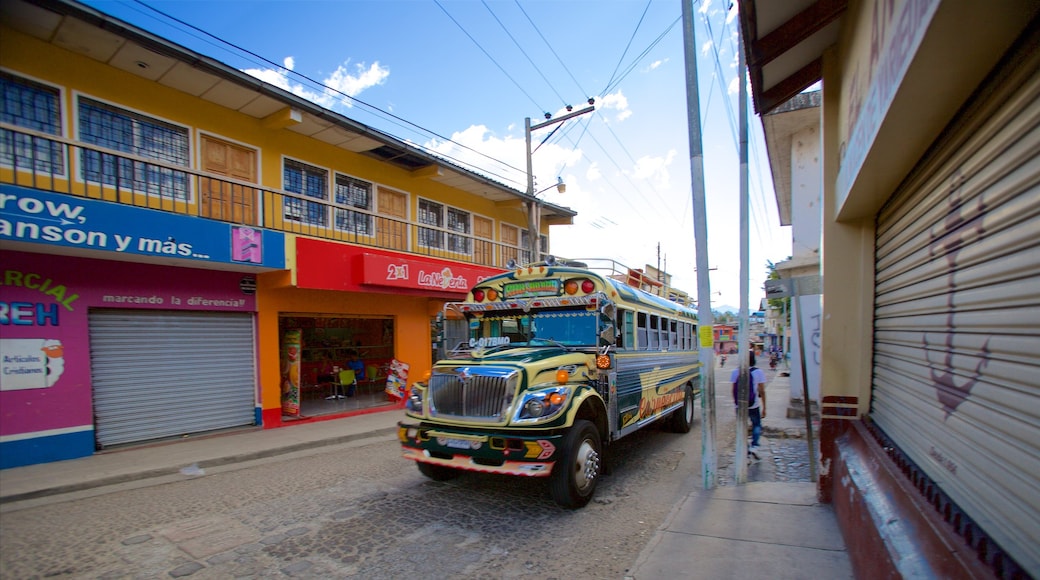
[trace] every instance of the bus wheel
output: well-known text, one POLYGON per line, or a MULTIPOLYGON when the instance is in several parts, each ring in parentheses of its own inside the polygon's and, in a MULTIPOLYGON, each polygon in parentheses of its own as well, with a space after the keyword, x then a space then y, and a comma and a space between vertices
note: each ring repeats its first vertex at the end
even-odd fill
POLYGON ((444 481, 456 478, 459 474, 457 469, 440 465, 422 462, 416 462, 419 471, 425 476, 435 481, 444 481))
POLYGON ((684 385, 684 402, 682 407, 674 411, 670 417, 668 426, 670 431, 678 433, 688 433, 691 429, 694 422, 695 411, 696 409, 692 388, 688 385, 684 385))
POLYGON ((590 501, 596 486, 602 467, 601 441, 599 432, 591 422, 578 419, 563 439, 561 453, 562 459, 557 462, 551 474, 550 486, 552 497, 556 503, 563 507, 571 509, 583 507, 590 501))

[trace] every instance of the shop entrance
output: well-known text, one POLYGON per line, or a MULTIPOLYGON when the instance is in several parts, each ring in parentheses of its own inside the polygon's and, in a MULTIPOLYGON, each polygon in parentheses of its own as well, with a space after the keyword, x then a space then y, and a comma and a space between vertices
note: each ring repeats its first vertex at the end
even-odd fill
POLYGON ((283 340, 282 351, 298 348, 298 389, 283 390, 283 413, 303 417, 331 414, 394 404, 385 391, 389 366, 394 357, 394 320, 390 317, 360 317, 332 314, 283 314, 279 320, 279 335, 283 340))

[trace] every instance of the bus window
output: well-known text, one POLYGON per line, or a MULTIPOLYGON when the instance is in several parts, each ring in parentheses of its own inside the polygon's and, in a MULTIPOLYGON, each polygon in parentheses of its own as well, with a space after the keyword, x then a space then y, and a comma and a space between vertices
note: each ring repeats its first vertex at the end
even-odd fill
POLYGON ((648 345, 649 350, 658 350, 660 347, 660 326, 659 328, 660 318, 656 315, 650 315, 650 325, 648 331, 649 340, 648 345))
POLYGON ((635 338, 636 331, 635 320, 635 313, 629 310, 619 311, 623 313, 623 318, 619 326, 621 337, 619 348, 624 348, 631 349, 635 348, 636 343, 635 338))
POLYGON ((642 312, 638 313, 637 328, 637 350, 646 350, 648 345, 647 315, 642 312))
POLYGON ((678 339, 678 321, 670 320, 669 323, 669 348, 674 349, 680 349, 684 348, 681 344, 678 339))
POLYGON ((546 339, 569 346, 598 346, 597 326, 598 314, 594 312, 584 312, 577 312, 541 313, 535 314, 532 321, 531 334, 533 339, 546 339))

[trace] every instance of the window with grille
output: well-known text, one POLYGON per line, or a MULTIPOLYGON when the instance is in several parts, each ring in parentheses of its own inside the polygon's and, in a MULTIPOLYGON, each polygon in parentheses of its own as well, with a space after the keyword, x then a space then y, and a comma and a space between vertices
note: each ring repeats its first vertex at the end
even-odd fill
MULTIPOLYGON (((326 170, 293 160, 285 159, 283 166, 283 186, 286 191, 299 194, 324 201, 328 200, 327 190, 328 174, 326 170)), ((306 224, 323 226, 327 224, 327 207, 324 203, 311 202, 300 199, 285 197, 284 202, 284 215, 287 220, 298 221, 306 224)))
MULTIPOLYGON (((519 262, 523 264, 534 262, 530 247, 530 234, 528 229, 520 229, 520 235, 519 262)), ((539 235, 539 250, 540 254, 544 255, 548 253, 548 238, 544 235, 539 235)))
MULTIPOLYGON (((83 142, 174 165, 190 167, 188 129, 150 118, 81 96, 79 100, 79 126, 80 138, 83 142)), ((82 173, 85 180, 180 200, 189 200, 189 181, 187 173, 147 162, 131 160, 106 153, 83 150, 82 173)))
MULTIPOLYGON (((420 199, 418 203, 418 223, 443 228, 444 226, 444 205, 427 200, 420 199)), ((443 249, 445 245, 444 232, 428 228, 419 227, 418 232, 418 238, 419 246, 428 248, 439 249, 443 249)))
MULTIPOLYGON (((15 76, 5 72, 0 72, 0 121, 33 130, 54 135, 61 135, 60 95, 57 89, 15 76)), ((5 130, 0 130, 0 164, 53 174, 64 174, 65 166, 62 144, 45 139, 5 130)))
POLYGON ((447 238, 449 250, 457 253, 468 254, 472 253, 471 222, 471 217, 469 212, 449 207, 447 210, 447 229, 464 235, 458 235, 448 234, 447 238))
MULTIPOLYGON (((177 165, 190 166, 188 150, 188 130, 116 107, 82 97, 79 100, 79 126, 80 140, 101 147, 177 165)), ((189 197, 187 174, 178 170, 143 161, 138 161, 105 153, 83 150, 82 155, 82 176, 84 180, 184 201, 189 197)))
MULTIPOLYGON (((372 210, 372 184, 367 182, 336 173, 335 181, 334 200, 337 204, 350 206, 370 211, 372 210)), ((359 235, 373 236, 373 219, 372 215, 345 209, 335 208, 335 228, 359 235)))

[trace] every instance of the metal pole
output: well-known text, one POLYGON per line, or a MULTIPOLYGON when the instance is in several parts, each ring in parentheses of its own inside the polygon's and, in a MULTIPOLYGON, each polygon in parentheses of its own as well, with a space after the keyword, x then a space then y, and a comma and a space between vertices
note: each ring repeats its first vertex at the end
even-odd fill
POLYGON ((533 168, 531 144, 532 143, 531 130, 531 120, 529 116, 525 120, 525 131, 527 175, 528 214, 529 248, 530 256, 529 261, 534 262, 538 261, 538 229, 539 205, 534 195, 534 183, 533 168))
POLYGON ((796 279, 790 282, 795 287, 791 297, 792 303, 792 313, 798 324, 797 330, 801 368, 800 373, 802 381, 802 393, 805 416, 810 474, 810 481, 817 482, 816 465, 812 424, 811 402, 809 398, 809 391, 804 344, 803 322, 801 318, 800 299, 796 279))
POLYGON ((540 204, 537 199, 534 189, 534 183, 531 141, 532 131, 556 124, 577 116, 594 111, 595 107, 591 104, 593 100, 589 99, 590 105, 577 111, 573 111, 554 119, 550 119, 532 126, 530 117, 525 118, 525 131, 527 174, 528 218, 530 261, 537 262, 540 258, 540 204))
POLYGON ((742 34, 738 25, 739 113, 739 131, 740 181, 739 202, 740 224, 739 228, 740 244, 740 317, 738 355, 740 365, 738 389, 738 413, 735 457, 736 473, 735 481, 739 484, 747 483, 747 467, 748 397, 750 364, 749 359, 749 306, 748 302, 749 284, 749 218, 747 116, 747 105, 745 61, 742 34))
POLYGON ((711 311, 708 257, 706 206, 704 181, 703 156, 696 56, 696 36, 694 30, 692 0, 682 0, 682 6, 687 102, 694 232, 696 256, 698 305, 700 380, 702 419, 702 476, 704 489, 712 489, 718 485, 716 429, 717 421, 715 383, 713 315, 711 311))

